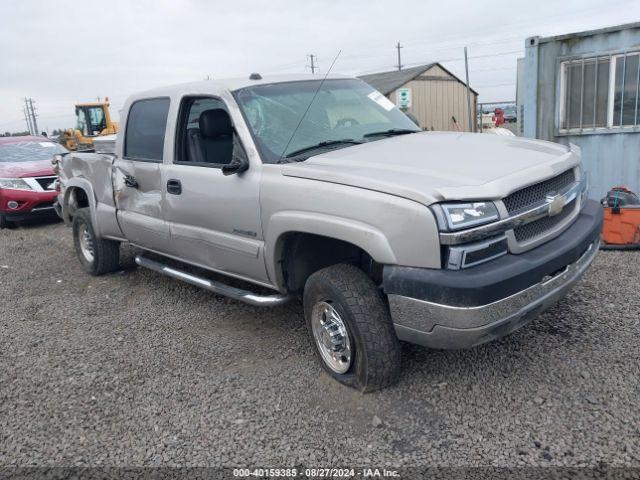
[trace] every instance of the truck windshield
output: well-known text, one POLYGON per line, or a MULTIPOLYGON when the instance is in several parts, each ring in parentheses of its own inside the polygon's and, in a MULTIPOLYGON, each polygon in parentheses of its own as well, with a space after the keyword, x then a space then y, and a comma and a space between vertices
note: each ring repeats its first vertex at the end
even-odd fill
POLYGON ((284 157, 295 155, 297 160, 303 160, 326 149, 345 148, 361 142, 374 141, 390 135, 420 131, 418 127, 388 99, 364 82, 356 79, 333 79, 325 81, 294 136, 291 138, 320 84, 320 80, 259 85, 238 90, 234 94, 264 161, 268 163, 275 163, 284 157))
POLYGON ((48 141, 26 141, 4 144, 0 144, 0 163, 29 162, 34 161, 51 160, 55 154, 68 152, 64 147, 56 143, 48 141))

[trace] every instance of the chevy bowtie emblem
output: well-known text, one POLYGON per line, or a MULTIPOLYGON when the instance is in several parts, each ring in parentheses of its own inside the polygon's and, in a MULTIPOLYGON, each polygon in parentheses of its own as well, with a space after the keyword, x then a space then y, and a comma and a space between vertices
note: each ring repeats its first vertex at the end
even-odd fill
POLYGON ((554 216, 560 213, 563 209, 566 203, 565 199, 563 196, 551 193, 552 194, 547 194, 546 198, 549 208, 549 216, 554 216))

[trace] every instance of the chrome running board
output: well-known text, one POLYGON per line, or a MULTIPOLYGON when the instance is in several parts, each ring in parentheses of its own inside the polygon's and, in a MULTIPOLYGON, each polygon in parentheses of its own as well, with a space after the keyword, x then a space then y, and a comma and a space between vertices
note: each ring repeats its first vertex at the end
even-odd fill
POLYGON ((287 302, 291 299, 290 295, 279 294, 267 295, 259 295, 246 290, 240 289, 218 282, 199 277, 147 258, 141 255, 137 255, 134 260, 138 265, 168 276, 208 290, 220 295, 226 296, 250 305, 257 306, 274 306, 281 305, 287 302))

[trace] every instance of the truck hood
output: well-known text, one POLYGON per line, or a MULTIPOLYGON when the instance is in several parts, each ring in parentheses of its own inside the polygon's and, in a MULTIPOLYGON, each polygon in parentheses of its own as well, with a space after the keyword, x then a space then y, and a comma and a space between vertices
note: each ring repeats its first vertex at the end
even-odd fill
POLYGON ((0 178, 15 178, 28 177, 51 176, 55 175, 52 165, 50 160, 40 160, 42 161, 22 162, 8 163, 0 162, 0 178))
POLYGON ((310 158, 303 162, 282 165, 282 175, 352 186, 381 192, 410 199, 427 205, 444 200, 489 200, 502 198, 516 190, 552 177, 580 163, 580 156, 577 146, 573 151, 559 144, 515 137, 505 137, 496 135, 447 132, 422 132, 414 134, 397 136, 328 152, 310 158))

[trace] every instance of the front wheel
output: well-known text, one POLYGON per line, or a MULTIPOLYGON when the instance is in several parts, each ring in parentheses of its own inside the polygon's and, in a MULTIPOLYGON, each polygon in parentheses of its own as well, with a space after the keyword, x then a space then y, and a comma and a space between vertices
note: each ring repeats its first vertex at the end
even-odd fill
POLYGON ((398 380, 400 369, 400 345, 394 330, 387 305, 382 294, 370 278, 359 269, 351 265, 340 264, 325 268, 311 275, 305 285, 303 301, 306 321, 317 355, 324 369, 337 380, 344 384, 365 392, 373 391, 389 386, 398 380))
POLYGON ((87 273, 96 276, 115 271, 119 268, 119 242, 97 238, 91 221, 91 217, 89 208, 82 208, 77 211, 73 218, 73 230, 74 244, 80 261, 87 273))

